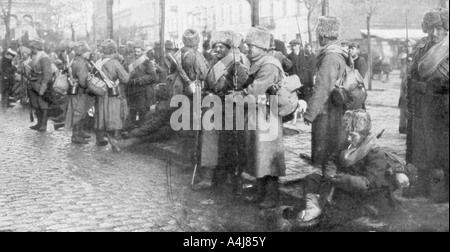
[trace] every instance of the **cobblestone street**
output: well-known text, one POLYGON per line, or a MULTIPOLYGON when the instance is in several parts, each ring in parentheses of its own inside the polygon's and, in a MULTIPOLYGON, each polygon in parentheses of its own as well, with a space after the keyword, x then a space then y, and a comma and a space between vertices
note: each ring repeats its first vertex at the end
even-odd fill
POLYGON ((39 133, 29 130, 28 115, 27 110, 17 107, 0 113, 0 231, 35 231, 39 232, 46 231, 159 231, 231 231, 235 230, 254 231, 261 230, 254 218, 255 210, 248 206, 237 207, 226 199, 203 193, 194 193, 188 188, 191 172, 172 166, 172 186, 173 192, 172 201, 169 196, 165 162, 146 155, 128 153, 115 156, 109 148, 99 148, 94 145, 94 140, 84 148, 70 144, 70 132, 62 131, 51 133, 39 133))

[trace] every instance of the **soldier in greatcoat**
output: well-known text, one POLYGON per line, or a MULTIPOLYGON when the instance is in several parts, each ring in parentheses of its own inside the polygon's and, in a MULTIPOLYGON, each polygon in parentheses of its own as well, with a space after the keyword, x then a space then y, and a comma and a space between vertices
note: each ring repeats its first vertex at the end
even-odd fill
POLYGON ((121 130, 123 130, 124 122, 128 115, 128 108, 127 108, 125 95, 122 86, 127 84, 129 81, 129 75, 115 57, 117 50, 117 45, 113 40, 107 39, 102 44, 102 52, 104 55, 96 63, 97 67, 101 69, 109 80, 118 88, 119 96, 114 96, 107 92, 102 96, 96 96, 95 107, 95 124, 97 144, 99 146, 104 146, 108 144, 108 142, 105 138, 108 134, 118 138, 121 130))
POLYGON ((426 12, 423 18, 422 29, 428 36, 420 41, 414 51, 408 92, 409 112, 413 115, 408 123, 408 143, 407 160, 419 169, 419 189, 418 194, 428 196, 439 202, 448 202, 449 196, 449 83, 449 14, 448 9, 438 8, 426 12))
POLYGON ((153 95, 153 85, 157 79, 156 72, 153 64, 147 56, 146 57, 144 42, 141 40, 136 40, 134 44, 134 57, 128 62, 126 67, 130 76, 130 80, 126 88, 128 104, 130 108, 129 116, 133 125, 138 126, 144 121, 146 115, 150 109, 150 106, 153 105, 153 101, 154 97, 148 97, 149 94, 153 95))
POLYGON ((248 75, 248 69, 241 60, 241 54, 237 48, 240 44, 241 39, 239 35, 231 31, 220 31, 212 33, 211 42, 212 50, 216 56, 211 63, 212 66, 208 72, 205 82, 203 92, 203 97, 214 95, 221 99, 222 113, 222 129, 202 130, 201 139, 201 164, 199 174, 203 179, 192 188, 197 190, 210 188, 214 186, 220 186, 217 188, 223 188, 228 178, 233 178, 235 193, 239 193, 240 175, 237 166, 244 167, 246 158, 245 151, 245 145, 243 131, 239 131, 234 127, 228 130, 225 129, 226 119, 235 125, 236 119, 232 110, 230 114, 226 114, 227 105, 226 96, 238 91, 243 91, 243 84, 247 81, 248 75))
POLYGON ((52 79, 53 75, 51 61, 48 55, 44 51, 44 41, 41 39, 36 39, 30 42, 30 46, 32 51, 33 57, 32 61, 29 64, 31 68, 30 87, 30 93, 29 91, 30 101, 32 106, 35 110, 35 114, 37 119, 37 125, 30 127, 32 130, 36 130, 44 133, 47 129, 48 114, 49 104, 49 85, 52 79))
POLYGON ((258 28, 251 28, 246 37, 245 42, 249 46, 250 52, 251 66, 248 79, 241 94, 248 99, 257 105, 257 116, 252 113, 247 113, 246 120, 246 125, 247 129, 245 138, 246 142, 247 156, 245 172, 256 178, 256 194, 246 200, 255 203, 260 203, 259 208, 275 208, 279 203, 279 177, 285 176, 285 153, 283 139, 283 128, 282 119, 274 109, 277 105, 272 103, 269 110, 267 106, 269 88, 274 84, 279 83, 285 74, 279 61, 268 54, 270 47, 271 39, 271 35, 266 29, 258 28), (276 126, 271 130, 263 129, 262 123, 270 123, 276 126))
MULTIPOLYGON (((312 123, 312 160, 315 165, 320 165, 323 169, 331 158, 336 158, 339 150, 345 140, 345 134, 342 128, 342 117, 344 114, 344 105, 339 104, 333 100, 331 95, 335 87, 337 80, 340 79, 346 68, 346 61, 349 56, 346 48, 342 47, 339 37, 341 23, 340 19, 332 17, 319 17, 319 22, 316 30, 319 37, 319 41, 322 47, 318 53, 317 58, 317 66, 318 70, 315 84, 312 96, 308 103, 308 108, 304 116, 306 123, 312 123)), ((324 176, 329 176, 328 172, 324 172, 324 176)))
POLYGON ((91 137, 83 132, 83 121, 88 115, 88 110, 89 112, 92 97, 88 95, 86 79, 87 79, 90 69, 88 62, 90 55, 90 49, 88 45, 85 41, 80 41, 74 45, 75 58, 71 66, 72 77, 71 77, 78 87, 78 91, 76 95, 70 95, 68 105, 65 124, 65 127, 72 130, 72 143, 77 144, 88 144, 88 139, 91 137))

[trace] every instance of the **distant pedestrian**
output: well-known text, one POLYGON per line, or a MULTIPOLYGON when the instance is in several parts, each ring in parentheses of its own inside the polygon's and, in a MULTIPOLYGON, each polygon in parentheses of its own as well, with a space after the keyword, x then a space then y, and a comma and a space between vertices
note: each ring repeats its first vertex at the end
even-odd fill
POLYGON ((368 66, 364 58, 360 56, 360 46, 358 43, 354 42, 351 42, 348 47, 351 55, 353 59, 354 63, 354 68, 360 73, 363 78, 365 78, 368 70, 368 66))
POLYGON ((12 107, 10 104, 10 96, 12 95, 12 91, 15 84, 15 76, 17 69, 12 63, 13 59, 17 56, 17 52, 16 52, 9 48, 5 53, 1 59, 0 66, 0 70, 1 80, 0 87, 2 103, 2 108, 7 108, 12 107))

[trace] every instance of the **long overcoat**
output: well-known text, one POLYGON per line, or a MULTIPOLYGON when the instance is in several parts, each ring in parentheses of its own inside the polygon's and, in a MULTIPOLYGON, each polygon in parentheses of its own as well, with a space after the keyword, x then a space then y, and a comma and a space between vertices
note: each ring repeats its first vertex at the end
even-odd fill
POLYGON ((126 85, 129 81, 129 75, 122 66, 114 57, 113 55, 105 55, 102 60, 109 60, 103 64, 102 70, 109 79, 114 82, 120 81, 119 96, 115 97, 109 96, 108 91, 102 96, 96 96, 96 102, 95 129, 100 130, 112 131, 115 130, 122 130, 125 121, 128 115, 128 110, 123 85, 126 85))
POLYGON ((39 51, 37 55, 34 56, 32 61, 28 64, 31 68, 31 78, 29 89, 30 89, 29 96, 32 107, 36 109, 42 109, 44 110, 49 109, 49 102, 43 98, 42 94, 48 91, 49 85, 52 79, 53 75, 51 61, 48 55, 44 51, 39 51))
POLYGON ((78 124, 82 119, 86 118, 89 110, 94 102, 92 97, 87 94, 87 89, 86 80, 90 70, 88 64, 85 59, 80 56, 75 56, 74 60, 72 64, 72 73, 73 77, 78 83, 80 87, 77 95, 69 96, 65 125, 66 129, 70 129, 74 126, 78 124))
POLYGON ((246 131, 247 161, 245 172, 257 178, 261 178, 268 176, 280 177, 285 176, 286 165, 285 164, 285 152, 283 138, 283 129, 282 118, 273 110, 274 106, 270 109, 266 109, 265 105, 266 101, 261 101, 265 96, 267 102, 267 91, 272 84, 279 83, 282 79, 284 75, 280 62, 272 56, 265 55, 257 59, 253 60, 249 73, 249 85, 246 89, 248 94, 255 99, 259 99, 262 105, 258 105, 256 115, 258 115, 261 107, 266 111, 270 111, 270 117, 276 120, 271 122, 276 126, 276 130, 264 130, 261 124, 262 120, 268 123, 267 117, 263 116, 253 116, 252 113, 247 113, 246 126, 251 127, 246 131))
POLYGON ((345 112, 343 106, 336 103, 330 98, 336 83, 341 77, 345 70, 346 64, 346 58, 348 55, 345 50, 341 48, 339 40, 324 47, 318 54, 318 70, 316 79, 316 83, 313 89, 313 94, 308 103, 308 108, 304 118, 312 123, 312 159, 314 164, 319 165, 326 164, 332 154, 338 155, 339 150, 345 141, 345 133, 342 126, 342 118, 345 112))

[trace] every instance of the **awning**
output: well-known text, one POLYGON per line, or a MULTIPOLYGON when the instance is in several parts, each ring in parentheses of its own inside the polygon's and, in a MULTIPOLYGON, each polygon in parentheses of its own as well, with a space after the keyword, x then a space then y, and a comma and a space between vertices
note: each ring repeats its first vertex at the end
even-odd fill
MULTIPOLYGON (((406 39, 406 29, 371 29, 371 36, 373 37, 377 37, 388 40, 402 39, 406 39)), ((408 35, 410 39, 420 39, 426 36, 428 34, 422 33, 424 32, 420 29, 412 29, 408 30, 408 35)), ((363 36, 367 36, 367 30, 360 30, 360 31, 363 36)))

